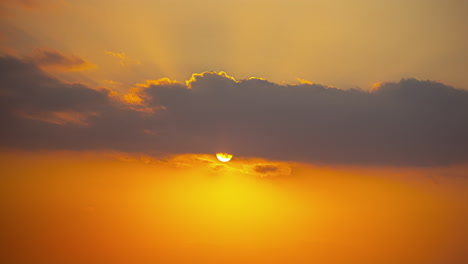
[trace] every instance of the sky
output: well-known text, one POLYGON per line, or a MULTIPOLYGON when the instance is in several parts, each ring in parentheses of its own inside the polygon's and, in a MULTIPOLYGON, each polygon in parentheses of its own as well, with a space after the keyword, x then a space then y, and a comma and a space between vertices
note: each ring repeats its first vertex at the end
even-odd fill
POLYGON ((122 0, 0 0, 0 170, 1 246, 8 252, 0 258, 4 263, 133 263, 273 263, 351 263, 456 264, 468 262, 468 37, 467 1, 457 0, 379 0, 269 0, 178 1, 122 0), (216 153, 230 153, 234 158, 226 164, 216 159, 216 153))

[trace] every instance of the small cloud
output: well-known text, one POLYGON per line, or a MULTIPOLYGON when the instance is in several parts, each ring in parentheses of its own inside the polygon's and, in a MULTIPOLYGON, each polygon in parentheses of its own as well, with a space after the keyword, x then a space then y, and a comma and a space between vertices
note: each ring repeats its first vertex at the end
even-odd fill
POLYGON ((42 0, 3 0, 1 1, 0 2, 0 16, 2 16, 9 15, 7 11, 11 8, 20 8, 28 10, 32 10, 34 11, 54 8, 63 4, 63 0, 50 0, 46 1, 42 0))
POLYGON ((260 177, 278 177, 289 176, 291 173, 291 168, 288 163, 280 162, 282 163, 279 162, 275 163, 260 163, 254 164, 252 168, 255 174, 260 177))
POLYGON ((120 82, 115 81, 111 80, 103 80, 100 82, 106 85, 117 86, 119 86, 123 84, 120 82))
POLYGON ((259 173, 265 173, 274 172, 278 170, 278 167, 277 167, 273 165, 267 165, 259 164, 254 166, 254 170, 259 173))
POLYGON ((90 113, 85 113, 73 111, 59 111, 57 112, 43 112, 21 113, 19 115, 21 118, 40 121, 54 124, 59 125, 72 124, 80 126, 89 126, 89 123, 87 121, 88 117, 92 116, 96 116, 99 114, 94 112, 90 113))
POLYGON ((124 62, 126 58, 126 56, 124 52, 118 53, 119 52, 114 52, 105 50, 104 53, 110 55, 119 59, 120 61, 119 63, 123 66, 125 66, 125 63, 124 62))
POLYGON ((141 64, 141 62, 128 57, 123 51, 121 52, 116 52, 105 50, 104 53, 111 56, 116 58, 119 59, 119 63, 121 66, 125 66, 133 64, 141 64))
POLYGON ((33 53, 28 59, 35 64, 41 68, 45 70, 56 71, 79 71, 94 68, 97 66, 90 63, 84 59, 78 56, 72 54, 66 55, 56 50, 44 48, 36 48, 33 53))

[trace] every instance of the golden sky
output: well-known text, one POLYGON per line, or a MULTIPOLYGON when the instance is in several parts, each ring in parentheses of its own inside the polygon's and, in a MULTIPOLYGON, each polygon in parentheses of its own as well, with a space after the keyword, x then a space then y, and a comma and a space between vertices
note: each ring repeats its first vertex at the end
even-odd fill
POLYGON ((6 173, 1 181, 2 229, 3 259, 11 263, 313 263, 462 263, 467 260, 466 247, 468 229, 467 224, 467 167, 420 169, 412 168, 385 168, 329 167, 275 162, 259 159, 240 159, 225 163, 218 163, 213 155, 185 155, 159 160, 147 156, 104 152, 42 152, 38 153, 10 152, 1 154, 0 169, 6 173), (257 167, 267 165, 279 169, 273 173, 267 173, 257 167))
POLYGON ((226 263, 265 264, 391 264, 468 263, 468 62, 468 1, 458 0, 217 0, 0 0, 0 235, 0 263, 17 264, 150 264, 226 263), (217 159, 215 153, 224 153, 233 159, 225 163, 217 159))
POLYGON ((397 81, 402 78, 412 78, 438 80, 460 88, 468 88, 466 73, 467 68, 468 24, 464 12, 468 7, 465 1, 451 0, 374 1, 370 0, 289 0, 249 0, 198 1, 184 0, 142 0, 138 1, 114 0, 80 0, 18 1, 8 0, 4 5, 5 9, 2 20, 3 30, 7 43, 3 45, 6 52, 27 56, 37 47, 52 49, 79 56, 97 66, 93 69, 81 72, 81 78, 73 76, 74 80, 100 83, 107 80, 131 85, 149 79, 169 78, 184 81, 194 73, 209 71, 224 71, 240 79, 256 76, 276 82, 293 82, 298 78, 346 89, 353 87, 368 89, 374 82, 397 81))

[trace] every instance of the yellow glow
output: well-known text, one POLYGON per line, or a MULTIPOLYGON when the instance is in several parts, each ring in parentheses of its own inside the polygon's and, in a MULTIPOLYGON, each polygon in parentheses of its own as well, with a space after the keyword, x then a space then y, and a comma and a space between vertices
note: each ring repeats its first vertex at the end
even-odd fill
POLYGON ((379 90, 381 86, 385 84, 385 82, 375 82, 377 83, 373 83, 370 89, 370 92, 375 92, 379 90))
POLYGON ((191 84, 196 81, 198 77, 202 77, 207 74, 219 75, 220 76, 231 80, 237 83, 238 81, 234 77, 230 76, 224 71, 217 72, 213 71, 204 71, 206 72, 198 73, 193 73, 190 78, 190 79, 185 82, 187 87, 191 90, 192 86, 191 84))
POLYGON ((301 84, 306 84, 313 85, 314 83, 308 80, 300 78, 297 78, 297 81, 301 84))
POLYGON ((259 77, 249 77, 248 80, 259 80, 268 81, 266 79, 259 77))
POLYGON ((131 93, 125 94, 123 97, 124 102, 131 105, 141 105, 143 101, 143 99, 136 93, 131 91, 131 93))
POLYGON ((467 166, 440 168, 402 168, 326 167, 315 165, 284 163, 266 160, 242 158, 231 164, 220 164, 212 154, 186 154, 163 159, 138 154, 103 152, 23 152, 4 150, 0 152, 0 170, 7 177, 0 177, 0 205, 5 212, 1 222, 7 227, 1 233, 10 241, 11 249, 6 255, 7 263, 194 263, 215 264, 224 263, 267 264, 302 263, 356 264, 431 263, 432 259, 442 260, 450 256, 449 263, 463 263, 465 235, 468 231, 464 220, 468 217, 466 207, 468 181, 466 177, 467 166), (290 174, 280 173, 287 166, 291 166, 290 174), (264 176, 277 171, 276 177, 264 176), (57 247, 62 250, 57 260, 57 247), (447 177, 443 175, 459 175, 462 177, 447 177), (73 262, 79 256, 83 261, 73 262), (401 258, 410 259, 402 263, 401 258))
POLYGON ((179 84, 179 82, 175 80, 172 80, 166 77, 155 80, 146 80, 146 83, 139 83, 135 85, 139 87, 143 87, 147 88, 151 86, 152 85, 170 85, 179 84))
POLYGON ((231 160, 233 156, 233 155, 226 153, 217 153, 216 156, 219 161, 223 162, 227 162, 231 160))

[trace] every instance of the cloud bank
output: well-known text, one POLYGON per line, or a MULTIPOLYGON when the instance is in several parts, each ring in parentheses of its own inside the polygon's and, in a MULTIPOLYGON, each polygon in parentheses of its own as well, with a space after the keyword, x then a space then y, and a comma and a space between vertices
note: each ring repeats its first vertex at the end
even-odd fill
MULTIPOLYGON (((168 80, 151 81, 131 89, 130 93, 121 97, 133 100, 118 100, 106 89, 96 90, 84 85, 64 83, 47 75, 36 64, 11 57, 0 57, 0 117, 2 125, 0 144, 5 148, 38 149, 110 149, 120 151, 134 151, 152 154, 169 154, 231 152, 238 156, 250 156, 281 160, 321 163, 392 165, 443 165, 468 161, 468 92, 436 82, 410 79, 376 85, 371 91, 345 90, 305 82, 298 85, 281 85, 255 78, 238 81, 224 73, 208 72, 194 75, 185 85, 168 80)), ((267 172, 270 168, 264 167, 257 170, 267 172)))

